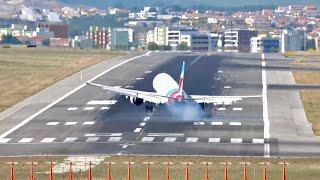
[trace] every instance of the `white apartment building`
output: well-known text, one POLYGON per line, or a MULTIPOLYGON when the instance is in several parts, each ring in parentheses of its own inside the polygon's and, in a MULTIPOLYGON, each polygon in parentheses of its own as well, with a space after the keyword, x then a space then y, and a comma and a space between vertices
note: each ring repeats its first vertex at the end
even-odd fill
POLYGON ((181 36, 181 31, 179 30, 169 30, 168 32, 167 30, 167 35, 166 39, 167 45, 169 45, 174 48, 175 48, 181 43, 180 34, 181 36))
POLYGON ((224 43, 225 51, 228 52, 238 52, 238 31, 230 30, 228 31, 226 31, 224 35, 225 39, 224 38, 224 43))
POLYGON ((262 38, 260 37, 252 37, 251 40, 250 48, 252 53, 255 53, 262 52, 263 47, 262 46, 262 38))

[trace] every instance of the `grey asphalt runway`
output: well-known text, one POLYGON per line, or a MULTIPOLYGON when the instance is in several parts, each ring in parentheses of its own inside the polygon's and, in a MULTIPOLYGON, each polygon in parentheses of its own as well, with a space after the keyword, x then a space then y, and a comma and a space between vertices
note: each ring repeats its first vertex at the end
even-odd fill
MULTIPOLYGON (((245 99, 228 107, 219 107, 207 106, 202 116, 192 119, 177 115, 173 115, 167 107, 155 107, 154 113, 146 113, 144 105, 138 106, 132 104, 124 97, 119 97, 96 87, 87 85, 72 94, 32 119, 32 120, 5 137, 0 146, 0 155, 43 154, 86 154, 90 153, 109 154, 186 155, 247 156, 265 156, 265 143, 269 143, 270 139, 264 139, 264 124, 262 118, 262 98, 245 99)), ((261 68, 255 69, 251 66, 262 66, 258 55, 251 54, 249 60, 222 55, 207 56, 203 54, 163 53, 151 53, 151 55, 142 57, 124 64, 98 78, 93 82, 114 86, 118 86, 146 91, 153 91, 152 82, 155 75, 162 72, 170 74, 174 79, 178 80, 182 61, 186 61, 187 67, 185 78, 185 90, 188 94, 207 95, 261 95, 261 68), (242 64, 241 68, 236 69, 233 64, 242 64), (248 65, 250 65, 248 69, 244 69, 248 65)), ((271 146, 271 153, 276 152, 277 144, 275 140, 271 146)))

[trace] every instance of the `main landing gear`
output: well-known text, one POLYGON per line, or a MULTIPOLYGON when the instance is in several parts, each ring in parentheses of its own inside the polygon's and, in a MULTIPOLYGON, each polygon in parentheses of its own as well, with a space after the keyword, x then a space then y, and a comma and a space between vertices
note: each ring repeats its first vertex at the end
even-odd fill
POLYGON ((153 106, 150 104, 146 104, 145 109, 147 113, 152 113, 153 111, 153 106))

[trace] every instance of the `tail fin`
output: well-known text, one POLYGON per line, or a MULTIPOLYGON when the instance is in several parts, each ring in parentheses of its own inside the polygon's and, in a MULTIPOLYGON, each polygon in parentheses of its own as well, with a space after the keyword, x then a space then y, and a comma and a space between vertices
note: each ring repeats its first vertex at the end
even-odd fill
POLYGON ((185 61, 183 61, 181 72, 179 83, 179 89, 178 90, 181 95, 183 91, 184 76, 185 68, 185 61))

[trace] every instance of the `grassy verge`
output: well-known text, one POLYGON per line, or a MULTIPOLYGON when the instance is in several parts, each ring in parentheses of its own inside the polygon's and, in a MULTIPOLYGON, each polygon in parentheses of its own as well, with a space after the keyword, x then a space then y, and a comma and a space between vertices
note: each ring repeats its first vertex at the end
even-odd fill
MULTIPOLYGON (((281 175, 282 167, 277 164, 285 159, 269 158, 271 159, 257 158, 225 158, 203 157, 150 157, 116 156, 116 157, 105 158, 105 162, 110 161, 116 162, 112 167, 112 174, 114 180, 126 179, 127 175, 127 167, 124 162, 129 161, 136 162, 132 167, 132 179, 146 179, 146 166, 141 163, 147 161, 152 161, 156 163, 150 166, 151 174, 151 179, 158 180, 165 179, 166 166, 161 163, 167 161, 173 162, 170 169, 171 179, 174 180, 179 180, 184 179, 185 173, 185 165, 180 164, 187 161, 193 163, 190 167, 190 179, 203 178, 204 172, 204 166, 201 162, 208 161, 214 163, 209 166, 209 175, 210 179, 223 179, 224 168, 219 162, 229 162, 233 163, 229 167, 229 179, 242 179, 243 166, 238 163, 243 161, 252 163, 248 167, 249 179, 261 179, 262 175, 262 167, 259 163, 267 160, 271 163, 268 167, 268 179, 281 179, 281 175)), ((296 180, 304 179, 313 180, 319 179, 320 175, 320 159, 314 158, 306 158, 304 159, 294 158, 284 160, 290 163, 287 167, 287 179, 296 180)), ((0 162, 3 164, 8 161, 17 161, 21 162, 15 167, 17 179, 25 179, 28 175, 28 170, 29 166, 24 162, 31 161, 38 161, 39 163, 35 170, 37 179, 47 179, 48 174, 44 173, 49 171, 49 165, 44 162, 51 161, 51 157, 36 157, 32 158, 28 158, 0 158, 0 162)), ((102 163, 93 169, 94 179, 104 179, 106 176, 106 165, 102 163)), ((88 172, 85 172, 73 172, 74 178, 77 179, 86 179, 88 172)), ((3 175, 7 180, 10 172, 9 165, 3 166, 0 170, 3 175)), ((63 174, 55 174, 55 179, 65 179, 69 175, 65 173, 63 174)), ((62 162, 63 157, 52 157, 53 161, 62 162)))
MULTIPOLYGON (((302 90, 301 92, 300 90, 300 95, 309 123, 310 121, 313 125, 313 130, 315 135, 320 136, 320 110, 319 112, 320 106, 320 90, 302 90)), ((320 73, 318 72, 312 72, 303 71, 299 72, 294 72, 295 81, 300 84, 320 84, 320 73)))
POLYGON ((20 101, 26 98, 64 78, 84 68, 100 62, 123 54, 120 52, 112 52, 101 50, 95 50, 89 49, 85 50, 66 48, 12 48, 8 49, 0 48, 0 112, 10 107, 20 101))
POLYGON ((302 57, 304 58, 309 57, 313 57, 320 56, 320 51, 308 50, 310 51, 292 51, 286 52, 285 51, 284 56, 289 58, 290 57, 302 57))

